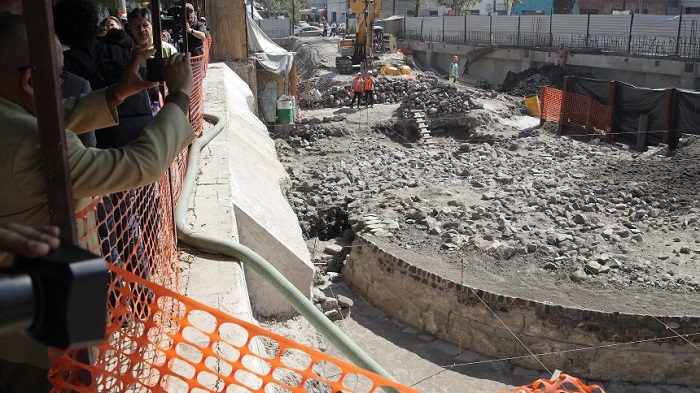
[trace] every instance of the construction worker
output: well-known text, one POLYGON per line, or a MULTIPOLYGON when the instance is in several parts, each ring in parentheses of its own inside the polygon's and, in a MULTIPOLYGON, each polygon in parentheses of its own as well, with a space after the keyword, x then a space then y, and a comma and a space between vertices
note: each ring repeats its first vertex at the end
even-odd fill
POLYGON ((448 72, 449 78, 449 82, 451 86, 454 86, 456 81, 459 76, 459 72, 458 71, 459 67, 458 62, 458 56, 454 55, 452 59, 453 61, 450 63, 448 72))
POLYGON ((372 77, 373 73, 372 71, 368 71, 365 77, 364 82, 364 88, 365 104, 367 108, 369 106, 373 108, 374 101, 373 92, 373 87, 374 83, 372 77))
POLYGON ((361 102, 364 90, 362 74, 361 72, 358 72, 355 77, 352 84, 353 88, 353 94, 351 104, 351 108, 353 107, 356 99, 358 103, 357 109, 360 109, 361 102))
POLYGON ((556 52, 555 61, 554 60, 554 65, 563 68, 565 67, 569 54, 569 50, 566 45, 567 44, 561 43, 560 44, 556 52))

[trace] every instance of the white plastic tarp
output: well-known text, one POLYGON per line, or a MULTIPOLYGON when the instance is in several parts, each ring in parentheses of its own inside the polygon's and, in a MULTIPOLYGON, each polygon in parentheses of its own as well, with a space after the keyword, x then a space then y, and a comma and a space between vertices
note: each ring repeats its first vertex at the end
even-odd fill
POLYGON ((291 70, 295 53, 287 51, 272 41, 252 19, 248 15, 248 43, 249 49, 252 53, 253 57, 268 71, 278 75, 284 76, 288 75, 291 70))

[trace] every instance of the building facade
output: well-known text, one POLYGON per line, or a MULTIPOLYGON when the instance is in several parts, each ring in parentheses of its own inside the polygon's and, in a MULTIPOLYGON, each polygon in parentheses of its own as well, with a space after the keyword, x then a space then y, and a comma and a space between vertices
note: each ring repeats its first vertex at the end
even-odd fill
POLYGON ((678 14, 679 0, 578 0, 579 10, 580 14, 611 14, 615 11, 625 11, 631 13, 654 14, 659 15, 678 14))

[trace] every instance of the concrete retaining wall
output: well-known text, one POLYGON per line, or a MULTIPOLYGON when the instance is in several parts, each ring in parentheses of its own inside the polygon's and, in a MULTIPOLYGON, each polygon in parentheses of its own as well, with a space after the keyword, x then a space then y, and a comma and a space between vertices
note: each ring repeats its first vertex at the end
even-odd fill
MULTIPOLYGON (((542 369, 539 363, 532 357, 518 340, 522 341, 534 354, 544 354, 538 358, 551 370, 558 369, 571 374, 591 379, 627 381, 637 383, 700 385, 700 353, 683 339, 676 338, 654 341, 648 340, 676 335, 652 316, 612 313, 575 309, 492 293, 462 285, 431 272, 430 266, 442 262, 404 250, 377 238, 357 235, 344 271, 346 280, 354 289, 378 307, 402 322, 456 345, 495 358, 514 358, 512 362, 529 368, 542 369), (504 323, 513 331, 517 339, 505 328, 504 323)), ((658 317, 679 334, 697 334, 700 327, 700 317, 658 317)), ((700 343, 700 336, 694 335, 687 338, 695 343, 700 343)), ((459 277, 460 271, 455 268, 454 277, 459 277)))
MULTIPOLYGON (((231 68, 241 71, 239 66, 231 67, 227 64, 222 65, 224 92, 226 111, 230 181, 235 217, 240 243, 252 249, 272 264, 303 293, 310 297, 313 274, 313 266, 296 216, 282 193, 281 185, 289 180, 287 174, 277 157, 273 141, 269 136, 267 129, 254 113, 256 106, 253 93, 245 82, 231 68)), ((245 272, 252 306, 255 312, 267 316, 289 316, 298 314, 290 304, 267 282, 246 266, 245 272)))
MULTIPOLYGON (((630 57, 600 53, 574 53, 569 56, 567 67, 576 72, 589 72, 599 79, 622 81, 639 87, 658 88, 673 87, 691 89, 700 88, 700 66, 692 62, 662 58, 652 58, 630 57)), ((494 87, 503 81, 509 71, 518 72, 530 68, 554 63, 553 52, 546 50, 515 48, 497 48, 489 54, 468 65, 467 73, 474 78, 489 81, 494 87)), ((478 48, 472 46, 435 43, 411 42, 415 57, 425 65, 440 71, 446 71, 453 55, 460 55, 460 59, 464 60, 470 52, 478 48)))

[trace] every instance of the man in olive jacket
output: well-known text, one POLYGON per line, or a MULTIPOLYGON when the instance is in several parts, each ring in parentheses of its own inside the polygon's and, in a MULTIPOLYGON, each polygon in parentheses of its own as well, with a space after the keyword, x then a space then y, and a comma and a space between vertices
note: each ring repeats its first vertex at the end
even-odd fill
MULTIPOLYGON (((143 47, 136 50, 119 83, 83 96, 65 100, 66 151, 77 211, 88 204, 92 197, 142 186, 155 182, 162 176, 174 159, 194 138, 193 130, 185 117, 193 84, 193 79, 188 54, 178 54, 165 61, 164 72, 169 94, 161 111, 136 139, 119 149, 86 148, 75 134, 112 125, 118 121, 116 106, 129 96, 156 84, 142 80, 138 72, 139 63, 152 55, 153 51, 143 47)), ((0 57, 0 132, 3 142, 0 147, 0 225, 11 222, 40 227, 49 223, 43 156, 40 149, 40 134, 36 118, 35 95, 43 93, 34 91, 24 16, 0 13, 0 52, 13 55, 0 57)), ((48 386, 46 372, 49 367, 47 348, 18 335, 0 336, 0 392, 45 392, 48 386)), ((56 39, 56 67, 60 69, 62 62, 60 43, 56 39)), ((0 261, 0 266, 6 266, 13 262, 7 259, 0 261)))

